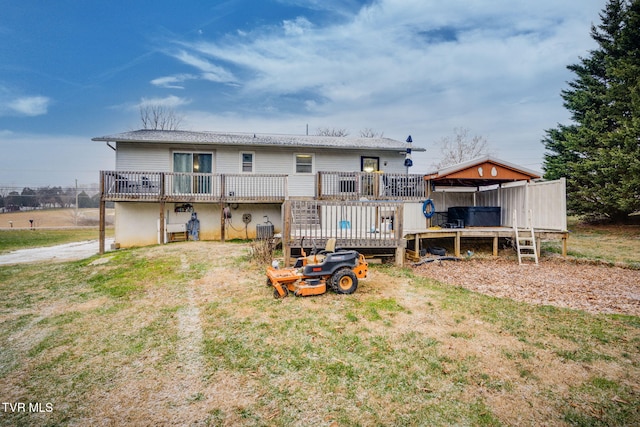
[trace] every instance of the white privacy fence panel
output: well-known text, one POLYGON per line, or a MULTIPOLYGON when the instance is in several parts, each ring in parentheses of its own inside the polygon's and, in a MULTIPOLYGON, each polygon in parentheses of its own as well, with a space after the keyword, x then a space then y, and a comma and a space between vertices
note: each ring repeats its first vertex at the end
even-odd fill
POLYGON ((566 209, 566 180, 563 178, 558 180, 535 182, 529 182, 521 181, 503 184, 499 187, 480 190, 471 193, 467 192, 435 191, 432 195, 437 211, 442 211, 446 212, 449 207, 458 206, 477 206, 494 207, 499 206, 501 210, 501 226, 513 227, 513 211, 516 210, 518 226, 528 226, 528 216, 530 211, 532 215, 531 222, 534 228, 555 231, 563 231, 567 230, 566 209))
POLYGON ((533 183, 529 185, 529 192, 528 196, 529 208, 533 211, 532 224, 534 228, 554 230, 561 230, 563 231, 567 229, 566 202, 566 180, 562 178, 558 180, 533 183))
POLYGON ((527 183, 529 182, 519 182, 503 184, 500 188, 477 192, 476 201, 478 206, 501 206, 501 225, 513 227, 513 212, 516 211, 518 226, 528 226, 528 216, 530 211, 532 215, 531 222, 534 228, 540 229, 565 231, 567 227, 566 218, 566 182, 564 178, 558 180, 527 183))
POLYGON ((403 221, 403 227, 405 234, 413 231, 417 231, 426 229, 428 225, 427 220, 423 212, 423 202, 404 202, 403 221))

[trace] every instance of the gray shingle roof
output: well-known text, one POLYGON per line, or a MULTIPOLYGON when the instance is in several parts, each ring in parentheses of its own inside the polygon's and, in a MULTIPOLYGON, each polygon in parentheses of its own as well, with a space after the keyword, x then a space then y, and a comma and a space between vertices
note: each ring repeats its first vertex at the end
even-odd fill
POLYGON ((232 133, 205 131, 191 131, 137 130, 111 135, 92 138, 92 141, 115 142, 161 143, 184 144, 260 146, 327 148, 361 149, 402 151, 409 147, 416 151, 425 151, 421 148, 415 147, 410 144, 388 138, 340 137, 300 135, 242 133, 232 133))

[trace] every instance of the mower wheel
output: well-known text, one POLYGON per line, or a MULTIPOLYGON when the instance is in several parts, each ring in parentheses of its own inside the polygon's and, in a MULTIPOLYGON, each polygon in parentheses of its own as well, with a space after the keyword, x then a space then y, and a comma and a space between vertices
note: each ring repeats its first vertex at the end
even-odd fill
POLYGON ((283 292, 284 290, 284 294, 285 295, 281 296, 280 295, 277 288, 274 287, 273 295, 275 299, 285 298, 287 297, 289 292, 287 287, 286 286, 282 286, 283 292))
POLYGON ((347 268, 342 268, 333 275, 330 280, 332 289, 337 293, 342 294, 351 294, 355 292, 357 288, 358 284, 358 280, 355 273, 351 270, 347 268))

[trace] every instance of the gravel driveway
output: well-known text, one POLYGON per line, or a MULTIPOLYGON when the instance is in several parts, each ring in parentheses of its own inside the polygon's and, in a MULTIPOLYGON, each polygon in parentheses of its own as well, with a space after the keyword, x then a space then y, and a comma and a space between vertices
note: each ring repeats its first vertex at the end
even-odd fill
MULTIPOLYGON (((98 240, 91 240, 89 241, 75 242, 59 245, 16 250, 5 254, 0 254, 0 265, 4 265, 48 261, 67 261, 83 259, 94 255, 99 252, 99 244, 98 240)), ((106 239, 106 247, 109 248, 115 239, 106 239)))

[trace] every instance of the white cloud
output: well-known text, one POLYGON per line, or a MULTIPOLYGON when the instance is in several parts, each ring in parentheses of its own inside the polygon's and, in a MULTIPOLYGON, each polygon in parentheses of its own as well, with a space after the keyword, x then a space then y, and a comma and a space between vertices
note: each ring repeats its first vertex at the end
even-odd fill
POLYGON ((312 24, 306 18, 302 17, 298 17, 294 20, 283 20, 283 28, 286 36, 301 36, 308 30, 312 28, 312 24))
MULTIPOLYGON (((255 100, 255 105, 270 98, 299 97, 298 110, 288 115, 281 105, 278 120, 282 132, 302 121, 324 121, 311 126, 345 127, 356 135, 361 128, 370 127, 401 140, 410 132, 419 145, 427 146, 452 133, 454 127, 465 127, 488 138, 499 156, 527 166, 540 165, 543 148, 540 141, 545 129, 568 118, 559 95, 572 75, 565 69, 595 45, 589 36, 591 22, 597 21, 602 0, 517 2, 509 0, 477 1, 452 0, 445 3, 420 0, 378 0, 362 8, 349 18, 324 26, 303 16, 282 23, 281 27, 266 27, 225 37, 224 42, 180 42, 181 50, 176 59, 203 72, 215 69, 214 76, 224 70, 239 86, 236 96, 246 101, 255 100)), ((243 130, 243 123, 259 123, 267 127, 272 118, 255 113, 254 121, 244 117, 236 123, 243 130)), ((341 4, 343 12, 350 10, 346 1, 334 0, 321 5, 341 4)), ((298 0, 281 1, 303 5, 298 0)), ((315 1, 310 8, 320 8, 315 1)))
POLYGON ((50 98, 43 96, 26 96, 11 100, 7 104, 7 110, 11 113, 23 116, 37 116, 47 114, 49 105, 51 101, 50 98))
POLYGON ((197 76, 190 74, 178 74, 176 75, 161 77, 151 80, 151 84, 159 87, 173 89, 184 89, 184 85, 179 84, 189 80, 196 79, 197 76))
POLYGON ((184 98, 179 97, 172 95, 162 98, 142 98, 140 102, 135 106, 136 109, 140 107, 151 106, 161 106, 170 108, 174 108, 190 104, 191 100, 184 98))
POLYGON ((214 64, 194 54, 181 50, 173 55, 176 59, 201 71, 205 75, 207 76, 207 80, 219 82, 223 83, 228 82, 233 82, 236 80, 232 73, 220 66, 214 64))

